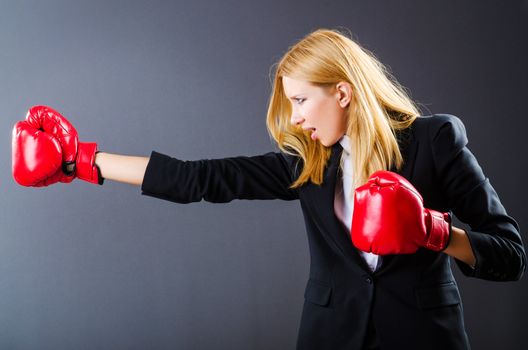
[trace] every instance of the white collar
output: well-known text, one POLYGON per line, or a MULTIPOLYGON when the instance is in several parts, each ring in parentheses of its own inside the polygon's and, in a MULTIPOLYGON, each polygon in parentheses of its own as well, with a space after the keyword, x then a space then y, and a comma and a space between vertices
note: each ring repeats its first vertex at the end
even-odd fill
POLYGON ((351 153, 352 146, 351 144, 351 140, 349 136, 345 134, 342 137, 339 141, 345 153, 346 151, 347 155, 350 155, 351 153))

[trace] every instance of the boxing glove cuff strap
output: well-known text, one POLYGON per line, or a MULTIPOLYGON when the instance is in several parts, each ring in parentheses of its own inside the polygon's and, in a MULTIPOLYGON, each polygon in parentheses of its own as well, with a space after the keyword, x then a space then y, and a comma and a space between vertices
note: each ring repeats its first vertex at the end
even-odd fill
POLYGON ((97 143, 79 143, 77 154, 76 163, 76 174, 78 178, 87 181, 91 183, 102 185, 104 181, 103 177, 100 175, 100 171, 95 162, 95 156, 97 152, 97 143))
POLYGON ((432 250, 437 251, 441 251, 445 249, 449 243, 450 239, 451 229, 451 217, 449 213, 443 213, 433 210, 427 209, 429 215, 427 219, 429 221, 428 225, 428 235, 425 247, 432 250))

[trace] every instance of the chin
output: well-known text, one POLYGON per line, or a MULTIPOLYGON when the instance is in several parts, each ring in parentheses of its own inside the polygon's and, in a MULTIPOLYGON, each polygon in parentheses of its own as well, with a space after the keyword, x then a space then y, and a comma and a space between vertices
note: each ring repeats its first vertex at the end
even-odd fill
POLYGON ((337 144, 338 140, 334 140, 330 141, 326 140, 319 140, 319 141, 323 146, 328 147, 332 147, 336 142, 337 144))

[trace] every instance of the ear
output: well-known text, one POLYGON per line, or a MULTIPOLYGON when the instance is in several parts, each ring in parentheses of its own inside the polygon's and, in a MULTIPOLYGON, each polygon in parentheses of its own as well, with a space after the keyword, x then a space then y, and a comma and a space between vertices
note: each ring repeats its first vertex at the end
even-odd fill
POLYGON ((352 98, 352 85, 346 82, 339 82, 336 86, 336 96, 338 100, 339 105, 343 108, 347 108, 352 98))

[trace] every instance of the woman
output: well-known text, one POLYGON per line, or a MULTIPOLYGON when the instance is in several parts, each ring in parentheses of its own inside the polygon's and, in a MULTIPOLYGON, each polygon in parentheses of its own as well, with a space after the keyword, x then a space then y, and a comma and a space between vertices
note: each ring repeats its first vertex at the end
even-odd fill
POLYGON ((458 117, 450 115, 421 116, 416 106, 379 61, 348 37, 336 31, 321 29, 311 33, 290 48, 277 65, 267 117, 267 128, 282 152, 256 156, 194 161, 183 161, 155 152, 149 157, 134 157, 98 152, 95 143, 78 143, 76 130, 64 117, 49 107, 39 106, 31 108, 25 121, 17 123, 13 132, 13 174, 18 183, 28 186, 43 186, 58 182, 70 182, 76 177, 99 184, 105 179, 140 185, 143 194, 180 203, 199 201, 226 202, 236 199, 269 199, 300 200, 310 245, 311 263, 297 345, 299 349, 468 349, 469 343, 465 330, 460 295, 450 267, 449 255, 453 257, 465 275, 495 281, 519 280, 525 270, 526 258, 517 223, 507 214, 496 193, 468 148, 464 126, 458 117), (451 225, 451 212, 472 228, 467 232, 451 225))

